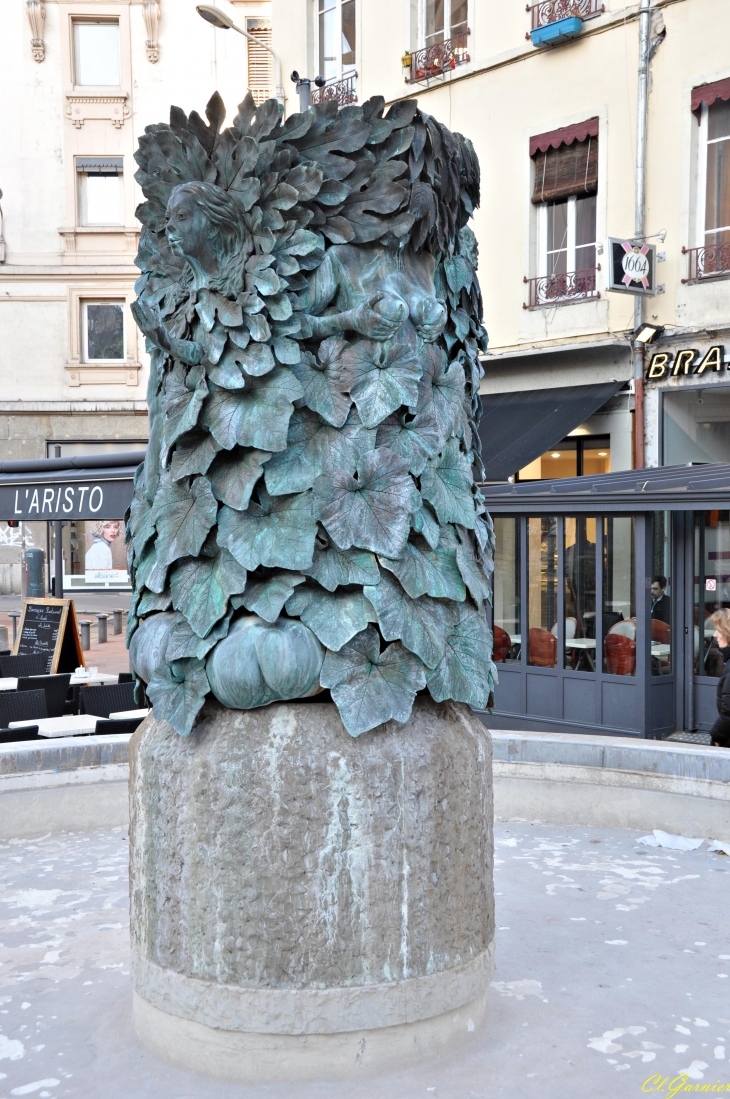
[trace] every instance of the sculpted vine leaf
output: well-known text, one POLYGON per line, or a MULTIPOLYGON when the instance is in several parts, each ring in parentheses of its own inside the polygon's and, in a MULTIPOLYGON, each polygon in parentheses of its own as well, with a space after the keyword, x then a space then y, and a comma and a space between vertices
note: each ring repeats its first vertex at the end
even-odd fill
POLYGON ((342 356, 352 370, 355 380, 351 388, 351 394, 365 426, 375 427, 402 405, 415 406, 418 398, 418 383, 421 376, 421 366, 410 344, 394 342, 389 345, 362 339, 346 350, 342 356))
POLYGON ((260 450, 244 450, 237 447, 230 451, 220 454, 209 471, 209 480, 214 494, 219 501, 237 510, 245 511, 248 506, 253 489, 263 472, 263 465, 271 459, 271 454, 260 450))
POLYGON ((165 664, 155 670, 147 687, 147 692, 153 704, 154 716, 159 720, 166 720, 181 737, 190 735, 197 716, 210 689, 204 666, 200 660, 179 660, 171 665, 165 664))
POLYGON ((208 374, 212 383, 227 389, 242 389, 247 385, 247 377, 260 377, 272 371, 276 365, 270 347, 262 342, 249 345, 246 349, 231 346, 223 353, 217 365, 208 370, 208 374))
POLYGON ((407 413, 395 413, 379 425, 377 437, 377 445, 387 447, 408 461, 410 473, 419 477, 429 460, 437 455, 441 444, 439 433, 434 422, 427 414, 420 417, 418 424, 413 416, 407 413))
POLYGON ((439 601, 424 595, 415 601, 390 577, 383 575, 378 586, 364 588, 364 594, 375 609, 382 636, 387 641, 400 640, 408 650, 419 656, 427 668, 435 668, 440 662, 446 642, 458 618, 458 605, 451 602, 439 601))
POLYGON ((195 428, 199 414, 208 391, 204 372, 202 366, 194 366, 189 369, 182 363, 178 362, 171 373, 167 375, 162 401, 164 417, 164 437, 167 447, 171 446, 179 437, 195 428))
POLYGON ((290 421, 287 448, 274 456, 265 469, 266 489, 273 495, 304 491, 312 486, 317 478, 328 469, 353 469, 361 455, 372 449, 375 439, 375 430, 365 430, 354 408, 347 423, 339 430, 326 423, 315 413, 303 407, 295 411, 290 421))
POLYGON ((339 337, 330 337, 321 343, 316 361, 312 355, 305 355, 302 360, 291 367, 301 384, 303 391, 302 401, 309 408, 316 412, 333 427, 340 428, 345 424, 352 404, 349 391, 354 380, 354 370, 351 363, 343 358, 343 353, 349 345, 339 337))
POLYGON ((287 613, 293 617, 299 617, 304 624, 308 626, 327 649, 337 651, 376 619, 372 605, 361 592, 342 592, 332 593, 309 586, 298 589, 286 602, 287 613))
POLYGON ((495 670, 490 658, 491 652, 491 636, 485 614, 468 605, 462 605, 459 609, 458 619, 446 643, 445 651, 438 665, 427 673, 428 688, 435 701, 439 702, 449 698, 482 708, 486 707, 495 682, 495 670))
POLYGON ((199 637, 205 638, 216 623, 225 616, 229 597, 244 591, 247 577, 246 570, 223 548, 215 558, 202 557, 181 563, 172 573, 170 582, 174 608, 183 614, 199 637))
POLYGON ((390 559, 384 556, 379 558, 381 565, 397 577, 408 594, 414 599, 427 594, 435 598, 443 598, 462 602, 466 595, 466 589, 458 569, 455 551, 444 548, 432 549, 423 538, 416 536, 406 543, 399 558, 390 559))
POLYGON ((264 580, 248 584, 240 604, 269 623, 275 622, 279 617, 286 602, 292 594, 297 586, 303 583, 305 579, 303 575, 292 572, 278 572, 264 580))
POLYGON ((439 457, 430 462, 420 477, 422 497, 433 505, 440 523, 457 523, 470 529, 474 528, 476 517, 472 487, 473 482, 471 464, 468 457, 461 452, 458 440, 453 438, 448 441, 439 457))
POLYGON ((175 481, 198 474, 206 474, 220 448, 212 437, 206 433, 197 431, 190 434, 177 444, 172 454, 171 467, 171 476, 175 481))
POLYGON ((217 504, 209 483, 205 477, 199 476, 193 479, 189 487, 185 483, 167 481, 162 483, 154 500, 153 511, 158 537, 155 546, 159 566, 165 566, 185 556, 197 556, 216 519, 217 504))
POLYGON ((463 528, 457 527, 457 537, 455 549, 458 566, 462 577, 477 607, 481 610, 485 601, 489 601, 490 589, 487 577, 481 564, 477 559, 469 532, 463 528))
POLYGON ((378 632, 371 626, 348 642, 339 652, 327 652, 320 676, 322 686, 329 688, 347 731, 354 737, 390 720, 405 722, 410 715, 416 693, 425 686, 426 679, 422 662, 398 642, 390 645, 381 653, 378 632))
POLYGON ((457 361, 449 362, 445 353, 438 345, 430 344, 424 347, 422 355, 423 375, 420 383, 414 430, 425 429, 430 433, 436 432, 439 450, 453 433, 458 436, 463 435, 465 421, 464 408, 465 376, 463 366, 457 361))
POLYGON ((418 505, 418 493, 408 471, 407 463, 385 447, 366 453, 358 462, 355 477, 345 470, 333 470, 317 479, 314 485, 314 513, 340 548, 347 549, 352 546, 395 557, 401 552, 408 536, 411 514, 418 505))
POLYGON ((177 613, 176 620, 169 630, 167 646, 165 652, 165 661, 170 662, 185 659, 191 659, 202 660, 218 641, 226 636, 230 625, 231 615, 227 616, 209 631, 206 637, 202 638, 195 632, 183 614, 177 613))
POLYGON ((139 558, 136 566, 134 580, 136 590, 148 589, 148 591, 161 595, 165 590, 167 578, 167 564, 161 564, 158 557, 157 548, 157 542, 148 545, 139 558))
POLYGON ((334 591, 338 586, 357 585, 374 585, 380 582, 380 574, 375 556, 367 551, 352 549, 342 550, 327 538, 327 545, 321 544, 319 536, 316 540, 312 566, 305 572, 329 591, 334 591))
POLYGON ((230 450, 237 444, 273 452, 285 449, 289 419, 294 410, 293 402, 301 397, 301 387, 297 379, 288 371, 277 368, 260 379, 252 377, 243 392, 231 392, 214 385, 203 407, 201 422, 223 448, 230 450))
POLYGON ((218 543, 226 547, 241 565, 251 572, 260 566, 301 571, 311 566, 317 525, 312 517, 312 497, 310 492, 293 495, 273 497, 260 487, 259 494, 260 503, 250 503, 246 512, 238 512, 224 505, 219 514, 218 543))

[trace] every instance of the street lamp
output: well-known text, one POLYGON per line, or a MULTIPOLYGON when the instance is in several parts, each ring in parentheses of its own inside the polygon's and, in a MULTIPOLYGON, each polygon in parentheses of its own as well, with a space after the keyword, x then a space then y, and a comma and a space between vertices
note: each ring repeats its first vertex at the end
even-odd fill
POLYGON ((275 65, 276 97, 283 106, 285 99, 282 78, 281 62, 276 52, 259 38, 244 30, 234 23, 230 17, 218 8, 203 3, 195 7, 200 16, 217 28, 223 30, 233 29, 245 37, 267 50, 272 56, 275 65))

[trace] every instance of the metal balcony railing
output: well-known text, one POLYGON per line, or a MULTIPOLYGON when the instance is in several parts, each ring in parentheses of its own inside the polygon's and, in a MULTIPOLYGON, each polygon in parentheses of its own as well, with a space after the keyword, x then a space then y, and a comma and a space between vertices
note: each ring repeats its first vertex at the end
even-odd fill
MULTIPOLYGON (((531 31, 566 18, 577 17, 584 20, 598 16, 605 10, 604 4, 599 0, 543 0, 535 5, 526 5, 526 11, 531 14, 531 31)), ((528 32, 526 38, 531 37, 528 32)))
POLYGON ((315 104, 333 100, 338 102, 341 107, 357 102, 357 92, 356 87, 357 71, 339 80, 330 80, 321 88, 313 87, 311 94, 311 103, 315 104))
POLYGON ((468 32, 405 55, 404 64, 406 83, 421 83, 442 75, 456 68, 458 65, 468 63, 470 59, 467 47, 468 32))
POLYGON ((689 256, 689 262, 688 277, 680 280, 684 283, 722 276, 730 274, 730 242, 688 249, 683 247, 682 252, 689 256))
POLYGON ((524 309, 574 302, 574 301, 601 298, 596 288, 596 272, 601 268, 593 268, 529 279, 525 277, 522 281, 528 285, 528 301, 522 305, 524 309))

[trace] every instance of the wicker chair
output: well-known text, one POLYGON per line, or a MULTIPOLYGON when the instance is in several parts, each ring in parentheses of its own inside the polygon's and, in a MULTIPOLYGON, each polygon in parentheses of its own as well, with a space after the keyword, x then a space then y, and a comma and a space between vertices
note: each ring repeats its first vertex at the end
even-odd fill
POLYGON ((10 743, 33 740, 48 739, 44 737, 40 737, 37 725, 29 725, 16 729, 0 729, 0 745, 10 743))
POLYGON ((634 675, 636 664, 636 642, 623 634, 609 631, 605 640, 606 670, 608 674, 625 675, 634 675))
POLYGON ((46 696, 44 689, 34 690, 3 692, 0 696, 0 727, 7 728, 14 721, 32 721, 47 717, 46 696))
POLYGON ((81 712, 103 718, 108 718, 111 712, 130 710, 138 708, 134 701, 134 683, 122 683, 122 684, 86 687, 82 687, 80 692, 81 712))
POLYGON ((29 654, 31 655, 0 656, 0 678, 14 678, 44 675, 48 672, 49 657, 42 654, 29 654))
POLYGON ((39 689, 44 689, 46 697, 47 717, 53 717, 64 716, 65 708, 69 689, 70 673, 45 676, 23 677, 18 678, 17 692, 24 692, 39 689))
POLYGON ((118 678, 118 683, 134 683, 134 677, 132 672, 120 672, 118 678))
POLYGON ((144 719, 144 718, 115 719, 100 719, 96 724, 94 735, 133 734, 144 719))

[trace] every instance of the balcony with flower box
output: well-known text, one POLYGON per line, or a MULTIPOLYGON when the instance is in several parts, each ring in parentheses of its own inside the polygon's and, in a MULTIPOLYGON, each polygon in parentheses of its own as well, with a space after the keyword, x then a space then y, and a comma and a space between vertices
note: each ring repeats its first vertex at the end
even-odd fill
POLYGON ((427 84, 430 80, 440 77, 462 65, 469 62, 468 39, 469 31, 416 51, 407 52, 402 59, 406 84, 427 84))
POLYGON ((558 44, 576 37, 580 32, 584 21, 599 16, 605 9, 605 5, 599 0, 542 0, 538 4, 526 5, 526 10, 531 16, 531 29, 525 37, 532 40, 532 44, 537 47, 558 44))

